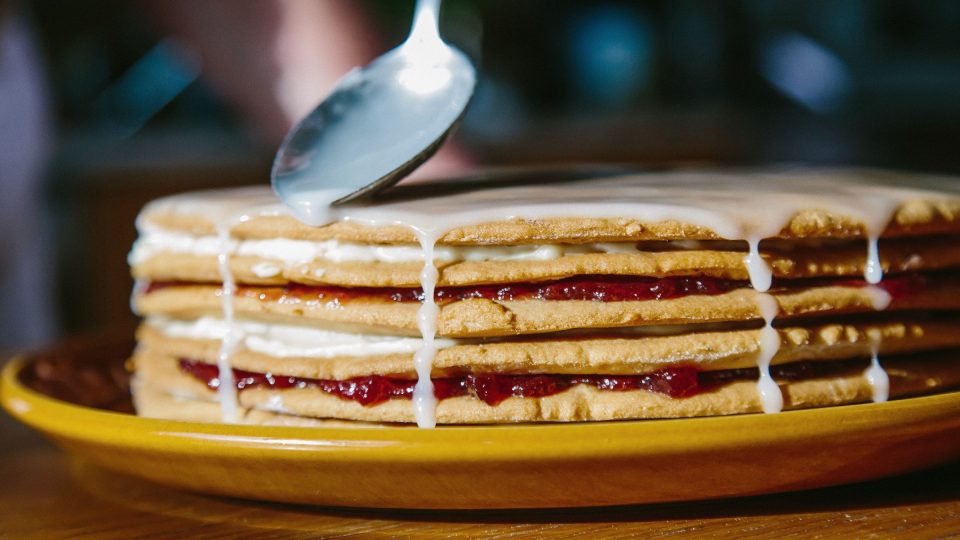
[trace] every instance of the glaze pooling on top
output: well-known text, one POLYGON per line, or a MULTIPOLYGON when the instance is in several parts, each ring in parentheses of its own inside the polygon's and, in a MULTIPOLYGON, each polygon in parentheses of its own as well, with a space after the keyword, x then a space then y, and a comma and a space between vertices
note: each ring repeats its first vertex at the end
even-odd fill
MULTIPOLYGON (((418 426, 435 426, 434 407, 429 375, 435 348, 437 309, 429 292, 434 290, 438 277, 432 254, 439 238, 452 229, 512 219, 583 218, 628 218, 651 222, 680 222, 702 227, 725 239, 747 241, 751 248, 744 261, 753 287, 762 292, 770 288, 770 269, 760 256, 761 240, 778 236, 793 217, 803 210, 821 210, 860 221, 867 244, 864 278, 872 284, 883 279, 875 244, 896 211, 907 200, 957 199, 958 187, 944 178, 911 176, 912 188, 899 185, 905 177, 894 173, 862 170, 782 170, 769 172, 689 171, 639 174, 538 186, 518 185, 415 200, 388 201, 364 207, 329 207, 330 193, 294 193, 288 202, 308 211, 300 216, 316 227, 341 219, 375 227, 397 225, 411 229, 420 243, 424 268, 420 280, 426 297, 417 320, 423 342, 415 361, 419 380, 414 402, 418 426)), ((208 216, 218 224, 218 229, 254 216, 288 214, 287 208, 277 203, 266 190, 242 190, 169 198, 150 204, 141 219, 155 213, 193 213, 208 216)), ((778 347, 771 339, 761 338, 759 389, 767 412, 779 410, 783 401, 765 366, 778 347)), ((775 334, 771 325, 776 314, 776 301, 764 294, 760 299, 767 323, 762 337, 775 334)), ((224 274, 224 294, 233 277, 224 274)), ((878 308, 886 303, 879 297, 878 308)), ((228 242, 220 242, 226 251, 228 242)))

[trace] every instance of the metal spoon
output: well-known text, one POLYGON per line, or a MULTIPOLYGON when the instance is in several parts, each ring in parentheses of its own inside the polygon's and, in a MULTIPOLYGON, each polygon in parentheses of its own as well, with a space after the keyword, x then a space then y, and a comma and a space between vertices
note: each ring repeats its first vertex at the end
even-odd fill
POLYGON ((298 217, 309 224, 320 225, 329 221, 330 206, 360 200, 394 184, 411 172, 435 153, 457 125, 473 93, 476 82, 476 71, 466 55, 445 43, 439 35, 438 18, 441 0, 418 0, 410 35, 402 45, 378 58, 365 67, 354 69, 340 80, 333 92, 289 133, 277 153, 271 175, 273 189, 298 217))

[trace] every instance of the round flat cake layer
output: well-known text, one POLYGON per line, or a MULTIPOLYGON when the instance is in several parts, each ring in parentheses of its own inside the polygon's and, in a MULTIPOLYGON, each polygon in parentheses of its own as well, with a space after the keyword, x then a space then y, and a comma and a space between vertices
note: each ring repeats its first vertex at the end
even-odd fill
MULTIPOLYGON (((746 280, 750 278, 744 263, 745 252, 701 249, 670 251, 638 251, 634 253, 599 253, 568 255, 552 260, 506 260, 438 262, 439 286, 459 286, 481 284, 535 282, 587 275, 640 276, 644 277, 703 276, 734 280, 746 280)), ((422 262, 335 262, 316 260, 286 266, 278 260, 252 256, 231 256, 230 266, 237 282, 253 284, 282 284, 290 282, 358 287, 418 287, 422 262), (277 267, 276 275, 265 276, 256 269, 265 265, 277 267)), ((847 244, 828 248, 800 247, 792 250, 764 252, 763 256, 775 277, 787 279, 843 276, 858 277, 863 275, 867 248, 863 245, 847 244)), ((880 264, 887 274, 960 267, 959 238, 926 237, 907 240, 883 241, 880 248, 880 264)), ((220 276, 217 256, 180 253, 161 253, 137 263, 131 269, 135 278, 157 281, 219 282, 220 276)))
MULTIPOLYGON (((533 341, 484 342, 451 346, 438 351, 433 364, 433 377, 470 373, 643 374, 678 365, 695 365, 702 370, 720 370, 755 366, 760 349, 760 329, 697 332, 665 336, 569 338, 556 337, 533 341)), ((825 324, 808 327, 779 328, 781 346, 771 363, 779 364, 803 360, 825 361, 869 357, 875 342, 882 354, 888 355, 960 346, 960 322, 918 321, 850 324, 825 324)), ((278 357, 242 348, 231 357, 231 366, 240 370, 317 379, 345 379, 369 375, 414 376, 412 353, 318 358, 278 357)), ((144 323, 138 331, 139 348, 133 360, 138 373, 168 359, 184 358, 216 364, 220 345, 219 341, 167 337, 144 323)))
MULTIPOLYGON (((628 217, 592 218, 565 217, 541 219, 515 219, 454 228, 439 237, 439 243, 454 245, 494 245, 557 242, 580 243, 644 240, 720 239, 724 237, 706 227, 677 220, 649 221, 628 217)), ((231 228, 232 236, 245 239, 284 238, 320 241, 333 239, 352 242, 395 244, 417 243, 417 239, 410 229, 400 225, 372 227, 349 221, 342 221, 319 227, 311 227, 290 216, 254 216, 231 228)), ((936 200, 913 200, 905 202, 893 212, 884 236, 936 234, 960 232, 960 198, 936 200)), ((861 238, 866 228, 863 222, 855 217, 823 209, 813 208, 800 211, 787 221, 778 236, 784 238, 861 238)), ((204 213, 201 204, 194 213, 155 212, 146 217, 147 223, 170 230, 207 235, 216 234, 216 226, 204 213)), ((744 205, 750 205, 749 196, 745 196, 744 205)))
MULTIPOLYGON (((191 397, 177 396, 150 385, 133 380, 131 392, 137 414, 144 417, 195 422, 213 423, 222 422, 223 417, 219 404, 191 397)), ((245 424, 275 426, 333 428, 376 428, 382 425, 356 421, 313 418, 244 407, 238 407, 236 423, 245 424)))
MULTIPOLYGON (((436 333, 445 337, 494 337, 585 329, 674 324, 759 320, 761 315, 757 306, 757 292, 752 289, 739 289, 718 295, 691 295, 672 299, 611 302, 584 300, 516 300, 502 301, 476 298, 441 304, 436 333)), ((281 322, 312 325, 348 331, 383 333, 420 336, 416 321, 420 303, 356 299, 344 302, 311 301, 290 299, 272 300, 244 294, 234 298, 234 310, 241 316, 281 322)), ((780 307, 778 320, 803 316, 820 316, 847 313, 870 313, 876 311, 876 293, 867 288, 828 286, 793 291, 789 290, 771 292, 780 307)), ((202 315, 216 315, 221 312, 220 287, 211 285, 169 286, 134 298, 135 307, 140 314, 192 318, 202 315)), ((960 278, 935 281, 917 292, 894 296, 886 311, 960 309, 960 278)))
MULTIPOLYGON (((437 405, 437 423, 444 424, 592 421, 710 416, 762 412, 762 405, 755 381, 736 381, 690 397, 674 398, 648 391, 602 391, 586 385, 577 385, 555 395, 538 398, 508 398, 493 407, 470 395, 441 400, 437 405)), ((253 388, 239 392, 239 403, 244 409, 263 410, 307 417, 348 419, 369 422, 415 422, 410 400, 395 399, 367 407, 311 388, 280 390, 253 388)), ((216 393, 197 380, 179 371, 174 362, 169 362, 166 371, 134 387, 138 414, 194 421, 199 412, 183 407, 174 407, 156 397, 165 393, 194 398, 198 402, 207 402, 217 410, 216 393), (141 394, 145 386, 154 390, 147 396, 141 394)), ((827 406, 870 401, 873 388, 860 372, 845 375, 779 383, 786 410, 827 406)), ((890 380, 890 393, 892 397, 929 393, 960 385, 960 363, 953 359, 925 357, 884 361, 890 380)), ((208 409, 203 419, 209 419, 212 413, 208 409)))

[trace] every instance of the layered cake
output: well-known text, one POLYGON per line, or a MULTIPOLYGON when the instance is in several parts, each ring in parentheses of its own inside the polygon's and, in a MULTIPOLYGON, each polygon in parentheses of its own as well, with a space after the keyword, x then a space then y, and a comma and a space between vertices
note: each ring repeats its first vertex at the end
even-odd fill
POLYGON ((140 415, 186 420, 294 424, 467 424, 637 419, 756 413, 874 401, 946 390, 960 384, 960 184, 949 178, 866 170, 808 170, 646 172, 534 185, 447 184, 432 196, 400 188, 390 197, 368 205, 321 210, 310 225, 295 217, 266 187, 186 194, 154 201, 141 212, 138 238, 129 259, 137 283, 132 303, 143 319, 133 360, 135 404, 140 415))

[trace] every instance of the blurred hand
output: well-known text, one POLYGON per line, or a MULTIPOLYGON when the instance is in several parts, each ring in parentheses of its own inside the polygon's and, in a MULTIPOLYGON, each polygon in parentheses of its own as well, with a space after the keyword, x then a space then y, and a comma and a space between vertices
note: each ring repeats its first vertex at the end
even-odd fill
POLYGON ((357 2, 350 0, 301 1, 291 0, 150 0, 150 7, 163 27, 199 55, 202 65, 202 76, 228 101, 238 108, 265 143, 276 147, 293 124, 308 112, 329 92, 340 77, 355 66, 364 65, 374 58, 380 47, 357 2))
MULTIPOLYGON (((198 55, 202 64, 202 76, 248 120, 260 140, 271 149, 276 148, 293 125, 315 107, 332 89, 338 80, 352 68, 365 65, 385 50, 357 0, 203 0, 148 0, 151 9, 162 26, 198 55)), ((464 152, 448 144, 438 155, 415 172, 415 177, 432 177, 459 173, 469 167, 469 159, 464 152)))

